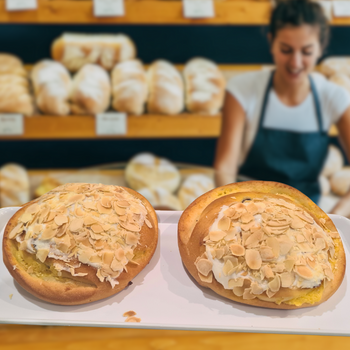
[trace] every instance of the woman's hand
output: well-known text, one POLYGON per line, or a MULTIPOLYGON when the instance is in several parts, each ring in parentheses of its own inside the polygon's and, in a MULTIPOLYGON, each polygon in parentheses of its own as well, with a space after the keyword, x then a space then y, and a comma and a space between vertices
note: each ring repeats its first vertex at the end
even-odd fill
POLYGON ((222 186, 236 181, 239 157, 241 150, 245 120, 245 111, 237 99, 227 92, 226 94, 223 112, 221 132, 217 145, 214 166, 216 173, 215 179, 216 181, 216 186, 222 186))

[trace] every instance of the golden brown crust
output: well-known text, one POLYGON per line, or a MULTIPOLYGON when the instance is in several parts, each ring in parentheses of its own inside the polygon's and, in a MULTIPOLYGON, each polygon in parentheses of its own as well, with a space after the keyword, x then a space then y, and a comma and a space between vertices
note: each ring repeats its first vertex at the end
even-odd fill
POLYGON ((235 295, 232 291, 225 289, 214 277, 211 283, 204 282, 199 278, 197 268, 195 264, 196 259, 205 252, 205 247, 203 243, 203 239, 208 233, 209 228, 214 221, 221 207, 233 201, 232 196, 238 201, 248 197, 262 197, 267 195, 277 197, 283 196, 286 201, 290 202, 303 207, 306 211, 312 215, 315 220, 319 225, 324 226, 331 231, 336 231, 334 224, 330 219, 318 206, 302 193, 291 187, 283 184, 272 182, 252 181, 227 185, 213 190, 200 197, 186 209, 180 219, 178 229, 178 241, 180 253, 185 266, 194 278, 200 285, 211 289, 218 294, 235 301, 255 306, 280 309, 296 309, 302 307, 315 306, 325 301, 334 294, 342 282, 345 272, 345 253, 340 239, 336 239, 339 249, 337 260, 337 267, 334 271, 334 279, 329 282, 327 281, 320 301, 311 305, 305 303, 301 306, 291 305, 283 303, 278 304, 272 301, 277 301, 282 298, 297 298, 305 293, 305 290, 294 290, 283 288, 272 298, 268 298, 264 293, 257 298, 249 300, 244 299, 235 295), (321 224, 320 219, 326 220, 321 224))
POLYGON ((3 257, 5 265, 13 277, 25 290, 39 298, 48 302, 63 305, 74 305, 83 304, 99 300, 113 295, 119 292, 129 285, 131 281, 138 273, 142 271, 149 262, 153 255, 157 246, 158 238, 158 226, 156 213, 153 208, 145 198, 138 193, 128 188, 122 188, 135 197, 141 200, 148 212, 148 219, 152 225, 150 229, 145 223, 140 231, 141 235, 138 246, 134 250, 135 255, 133 259, 138 265, 131 262, 127 264, 127 272, 124 270, 117 279, 119 283, 113 289, 108 281, 101 282, 96 275, 96 269, 83 263, 79 268, 75 268, 75 273, 89 273, 85 276, 72 276, 69 272, 62 271, 62 278, 56 279, 50 275, 53 264, 58 260, 51 258, 47 258, 45 263, 41 263, 34 254, 24 253, 34 259, 35 264, 39 264, 44 269, 45 277, 41 278, 36 275, 27 272, 27 266, 20 261, 14 256, 14 252, 18 251, 18 245, 15 240, 9 239, 9 235, 12 230, 17 224, 18 219, 30 205, 40 200, 40 198, 28 203, 13 216, 8 223, 5 229, 3 240, 3 257))
POLYGON ((52 44, 51 49, 51 55, 53 59, 57 61, 61 61, 63 57, 64 51, 64 40, 62 37, 58 37, 52 44))

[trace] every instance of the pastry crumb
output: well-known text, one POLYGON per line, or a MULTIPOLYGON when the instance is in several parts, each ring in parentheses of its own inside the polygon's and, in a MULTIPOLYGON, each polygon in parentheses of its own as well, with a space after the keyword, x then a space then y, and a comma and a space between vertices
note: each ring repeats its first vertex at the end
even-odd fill
POLYGON ((136 314, 136 312, 131 310, 126 312, 123 314, 123 317, 129 317, 137 315, 136 314))
POLYGON ((10 294, 9 297, 12 301, 13 294, 10 294))
POLYGON ((129 317, 124 321, 127 322, 133 323, 137 323, 141 322, 141 319, 137 317, 133 316, 129 317))

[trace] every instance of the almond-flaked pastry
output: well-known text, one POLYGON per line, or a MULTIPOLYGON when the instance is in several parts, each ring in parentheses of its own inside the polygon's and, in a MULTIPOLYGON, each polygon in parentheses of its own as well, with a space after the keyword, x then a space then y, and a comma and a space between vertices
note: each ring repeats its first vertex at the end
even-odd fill
POLYGON ((198 283, 225 297, 241 303, 270 308, 293 309, 317 305, 325 301, 334 294, 342 282, 345 272, 345 254, 340 237, 332 221, 319 207, 303 194, 290 186, 273 182, 249 181, 224 186, 213 190, 200 197, 186 209, 180 219, 178 229, 178 241, 181 256, 185 266, 198 283))
POLYGON ((26 205, 11 218, 5 229, 3 241, 3 249, 4 263, 15 280, 29 292, 39 298, 55 304, 68 305, 82 304, 102 299, 117 293, 127 287, 132 279, 148 264, 156 249, 158 238, 157 218, 154 210, 147 200, 135 191, 124 187, 79 183, 60 186, 26 205))

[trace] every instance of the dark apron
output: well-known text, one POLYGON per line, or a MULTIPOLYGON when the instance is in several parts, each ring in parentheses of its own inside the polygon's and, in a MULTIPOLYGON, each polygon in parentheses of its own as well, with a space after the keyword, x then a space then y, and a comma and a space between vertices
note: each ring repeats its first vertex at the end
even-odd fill
POLYGON ((312 77, 309 77, 318 124, 318 131, 302 133, 264 128, 263 126, 269 93, 273 83, 273 77, 274 73, 272 73, 265 92, 259 123, 257 134, 254 142, 243 165, 240 167, 240 174, 259 180, 280 182, 295 187, 317 203, 320 196, 320 187, 318 181, 319 174, 321 173, 327 153, 329 141, 328 135, 323 130, 322 116, 319 99, 312 77))

